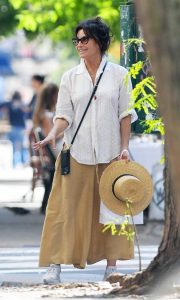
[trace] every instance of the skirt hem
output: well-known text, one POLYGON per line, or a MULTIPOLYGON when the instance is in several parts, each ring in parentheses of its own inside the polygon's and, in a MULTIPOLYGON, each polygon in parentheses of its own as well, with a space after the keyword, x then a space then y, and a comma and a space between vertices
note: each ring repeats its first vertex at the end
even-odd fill
POLYGON ((56 262, 43 263, 39 264, 39 267, 47 267, 51 264, 57 264, 72 265, 76 268, 80 269, 84 269, 86 265, 87 264, 87 265, 91 265, 99 262, 103 260, 130 260, 134 259, 134 255, 131 256, 127 258, 118 258, 112 257, 106 258, 108 257, 104 257, 91 261, 87 261, 87 263, 84 263, 85 264, 74 262, 74 263, 69 261, 61 260, 61 263, 60 261, 56 262))

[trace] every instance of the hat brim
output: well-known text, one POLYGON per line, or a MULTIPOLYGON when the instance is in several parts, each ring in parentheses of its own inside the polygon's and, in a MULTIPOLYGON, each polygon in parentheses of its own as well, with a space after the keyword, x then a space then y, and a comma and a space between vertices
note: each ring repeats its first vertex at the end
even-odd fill
POLYGON ((105 169, 100 179, 99 191, 101 199, 106 206, 113 212, 120 215, 124 215, 127 214, 127 207, 125 202, 117 199, 113 193, 112 189, 112 185, 116 178, 122 175, 127 174, 131 174, 137 178, 143 183, 145 192, 143 199, 140 199, 140 201, 132 203, 131 208, 132 215, 135 215, 143 211, 149 204, 152 198, 153 192, 153 185, 151 176, 145 168, 139 164, 133 161, 120 160, 112 163, 105 169))

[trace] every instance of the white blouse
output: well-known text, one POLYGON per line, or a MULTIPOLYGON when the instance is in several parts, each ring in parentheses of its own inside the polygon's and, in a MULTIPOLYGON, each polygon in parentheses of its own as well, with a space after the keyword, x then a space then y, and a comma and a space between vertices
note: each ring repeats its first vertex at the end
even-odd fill
MULTIPOLYGON (((73 144, 71 148, 71 154, 79 163, 91 165, 109 162, 120 154, 120 120, 131 113, 133 123, 137 118, 136 111, 130 108, 130 92, 132 88, 130 79, 127 80, 127 70, 117 64, 108 62, 99 84, 94 98, 93 98, 88 110, 73 144)), ((61 81, 56 109, 56 113, 54 120, 58 118, 63 118, 67 120, 69 124, 68 128, 64 131, 64 142, 68 145, 70 145, 71 141, 85 110, 93 89, 93 83, 85 65, 84 60, 81 60, 81 63, 77 66, 64 73, 61 81)), ((95 81, 96 83, 107 60, 106 56, 103 56, 102 60, 97 72, 95 81)))

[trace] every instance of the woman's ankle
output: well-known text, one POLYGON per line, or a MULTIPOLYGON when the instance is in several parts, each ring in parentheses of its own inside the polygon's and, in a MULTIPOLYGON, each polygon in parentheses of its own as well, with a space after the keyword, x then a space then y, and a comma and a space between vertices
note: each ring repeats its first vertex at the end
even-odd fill
POLYGON ((107 264, 106 268, 111 267, 116 267, 116 260, 107 260, 107 264))

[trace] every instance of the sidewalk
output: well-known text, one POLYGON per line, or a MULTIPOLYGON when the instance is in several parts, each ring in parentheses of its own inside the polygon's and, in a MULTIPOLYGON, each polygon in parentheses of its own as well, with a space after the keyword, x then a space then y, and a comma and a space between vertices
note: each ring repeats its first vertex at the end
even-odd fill
MULTIPOLYGON (((21 200, 23 194, 30 190, 31 178, 30 170, 26 169, 18 171, 18 175, 14 172, 1 174, 0 179, 0 229, 1 233, 0 246, 0 285, 3 284, 0 288, 0 299, 19 299, 25 298, 33 300, 45 297, 53 299, 61 299, 65 297, 69 297, 73 298, 80 297, 86 297, 96 299, 100 297, 104 297, 110 292, 120 287, 113 286, 108 283, 101 282, 105 267, 105 261, 89 266, 83 270, 79 270, 75 269, 71 266, 63 266, 62 285, 50 287, 41 285, 42 275, 46 269, 38 269, 38 257, 40 241, 44 218, 44 216, 40 214, 39 209, 41 204, 43 192, 43 187, 36 188, 33 202, 27 197, 27 202, 21 200), (29 210, 29 213, 25 215, 18 215, 4 207, 7 206, 9 207, 16 206, 22 207, 29 210)), ((139 235, 139 239, 142 251, 143 266, 146 267, 157 251, 157 247, 161 239, 163 228, 162 222, 154 222, 150 221, 145 225, 138 225, 137 228, 139 235)), ((122 272, 130 274, 134 272, 138 271, 138 257, 136 251, 136 260, 127 262, 119 262, 122 272)))
MULTIPOLYGON (((36 208, 28 208, 30 211, 30 213, 26 215, 19 215, 12 212, 5 208, 1 207, 0 210, 0 222, 1 234, 0 247, 20 247, 35 246, 39 246, 41 234, 44 218, 44 216, 40 214, 39 210, 40 204, 40 200, 38 205, 36 202, 36 208)), ((140 245, 157 245, 160 243, 163 230, 163 226, 162 222, 151 221, 144 225, 138 225, 137 228, 139 235, 140 245)), ((27 207, 25 203, 22 207, 27 207)))
MULTIPOLYGON (((33 199, 31 199, 32 194, 31 190, 32 168, 28 167, 18 169, 8 169, 0 170, 0 218, 1 234, 0 247, 14 247, 33 246, 38 246, 39 244, 44 218, 39 212, 43 196, 44 190, 42 185, 36 186, 33 199), (19 207, 29 209, 30 213, 26 215, 19 215, 7 210, 3 207, 19 207), (24 194, 27 197, 23 198, 24 194)), ((139 234, 140 245, 158 245, 161 239, 163 228, 163 222, 154 221, 150 221, 145 225, 138 225, 137 227, 139 234)))
POLYGON ((32 177, 33 175, 32 168, 28 166, 24 167, 22 167, 17 169, 7 168, 4 169, 0 168, 0 207, 8 206, 11 207, 15 206, 20 207, 25 207, 38 208, 40 205, 42 200, 43 194, 43 188, 42 184, 38 183, 33 195, 31 187, 32 183, 32 177))
MULTIPOLYGON (((9 282, 20 282, 25 283, 30 282, 36 284, 41 282, 42 274, 46 269, 38 269, 38 258, 40 241, 44 218, 44 216, 39 213, 39 208, 30 209, 30 213, 26 215, 17 215, 5 208, 0 208, 0 226, 1 230, 0 251, 0 284, 4 281, 9 282)), ((145 225, 140 225, 137 227, 142 256, 142 264, 145 268, 156 254, 158 245, 160 241, 163 227, 162 224, 155 222, 156 223, 150 222, 145 225)), ((71 266, 64 266, 65 270, 65 273, 63 281, 68 282, 75 281, 77 275, 77 281, 89 280, 98 281, 102 279, 105 266, 105 261, 102 261, 83 270, 79 270, 75 269, 71 266)), ((120 261, 119 264, 122 272, 127 273, 138 271, 138 254, 136 248, 136 255, 135 260, 125 261, 120 261)))

